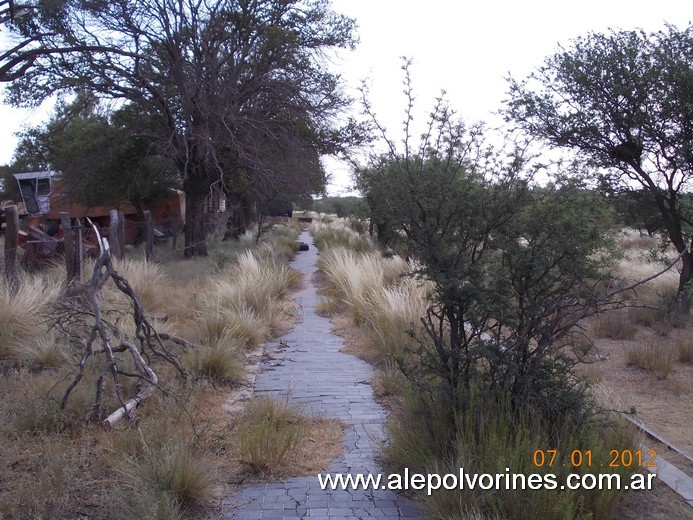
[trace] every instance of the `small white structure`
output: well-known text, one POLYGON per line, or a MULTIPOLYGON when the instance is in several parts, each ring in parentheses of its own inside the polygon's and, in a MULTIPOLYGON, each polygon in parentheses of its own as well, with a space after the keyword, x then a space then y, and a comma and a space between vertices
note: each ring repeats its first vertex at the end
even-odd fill
POLYGON ((52 189, 52 180, 58 173, 51 171, 44 171, 40 172, 34 172, 13 174, 18 183, 24 206, 28 214, 35 215, 44 215, 50 213, 50 196, 52 189))

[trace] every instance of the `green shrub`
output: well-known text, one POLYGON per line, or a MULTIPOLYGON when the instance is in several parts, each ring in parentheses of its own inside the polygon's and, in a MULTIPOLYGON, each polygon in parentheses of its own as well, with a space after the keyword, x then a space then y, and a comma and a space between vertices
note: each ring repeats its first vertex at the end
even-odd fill
MULTIPOLYGON (((521 489, 521 480, 532 474, 555 473, 559 487, 569 473, 596 473, 595 466, 610 462, 609 452, 613 449, 633 449, 635 436, 630 428, 615 418, 602 426, 590 418, 578 424, 571 420, 550 427, 531 409, 510 411, 510 405, 498 405, 479 395, 468 404, 468 413, 457 420, 456 433, 446 446, 438 441, 438 449, 432 449, 431 429, 434 423, 424 426, 418 417, 422 417, 423 402, 407 399, 406 406, 413 407, 405 421, 399 420, 387 454, 400 457, 397 466, 421 469, 426 473, 459 475, 462 468, 467 475, 482 474, 500 475, 503 488, 506 474, 511 488, 514 476, 518 474, 517 489, 472 489, 467 486, 453 490, 438 489, 427 495, 424 491, 417 495, 425 518, 465 519, 474 518, 511 518, 515 520, 569 520, 577 518, 608 518, 616 504, 617 492, 612 490, 528 489, 521 489), (541 467, 533 459, 534 450, 556 449, 559 457, 550 468, 547 455, 541 467), (587 464, 587 450, 591 452, 592 467, 587 464), (577 449, 574 466, 569 457, 577 449)), ((635 468, 618 468, 623 479, 635 468)), ((430 412, 424 413, 430 418, 435 418, 430 412)))

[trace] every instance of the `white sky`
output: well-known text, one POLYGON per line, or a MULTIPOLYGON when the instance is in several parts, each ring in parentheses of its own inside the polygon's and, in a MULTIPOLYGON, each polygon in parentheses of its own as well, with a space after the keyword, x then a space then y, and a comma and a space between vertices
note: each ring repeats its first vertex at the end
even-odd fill
MULTIPOLYGON (((665 21, 683 28, 693 19, 691 5, 682 0, 586 0, 568 3, 551 0, 491 0, 471 2, 451 0, 332 0, 333 10, 355 18, 359 27, 360 44, 355 51, 345 54, 334 66, 343 73, 351 95, 358 96, 354 89, 366 78, 370 86, 371 102, 381 121, 397 137, 400 130, 405 100, 402 91, 401 55, 413 59, 412 77, 419 108, 424 118, 436 96, 444 89, 453 108, 468 121, 492 120, 491 114, 501 108, 507 88, 504 78, 509 75, 520 79, 537 67, 562 43, 591 31, 602 32, 609 28, 626 29, 642 28, 649 32, 663 28, 665 21)), ((47 110, 26 111, 0 105, 0 165, 9 162, 16 144, 13 134, 25 125, 41 121, 47 110)), ((332 194, 345 193, 352 182, 345 167, 328 160, 327 166, 333 175, 332 194)))

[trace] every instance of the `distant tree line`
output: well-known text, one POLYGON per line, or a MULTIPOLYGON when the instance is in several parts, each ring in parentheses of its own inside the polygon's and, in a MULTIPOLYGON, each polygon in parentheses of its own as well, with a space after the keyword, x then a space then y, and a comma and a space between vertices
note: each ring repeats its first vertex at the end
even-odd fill
POLYGON ((329 196, 310 201, 306 207, 318 213, 325 214, 331 214, 341 218, 366 218, 368 215, 368 209, 363 198, 358 196, 329 196))

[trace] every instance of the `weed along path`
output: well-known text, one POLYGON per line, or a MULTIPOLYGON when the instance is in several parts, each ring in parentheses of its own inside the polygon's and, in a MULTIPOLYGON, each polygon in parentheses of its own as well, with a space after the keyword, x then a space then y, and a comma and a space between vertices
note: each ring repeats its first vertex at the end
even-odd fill
MULTIPOLYGON (((375 461, 379 439, 383 438, 385 411, 375 400, 369 383, 373 370, 367 363, 353 356, 340 352, 344 340, 331 333, 331 321, 315 313, 318 297, 312 279, 316 269, 317 249, 312 245, 308 251, 300 252, 291 266, 304 274, 303 288, 294 297, 302 307, 303 319, 288 334, 266 346, 271 359, 263 364, 255 382, 255 394, 273 396, 280 400, 288 398, 290 403, 300 406, 306 415, 325 416, 340 419, 348 426, 343 439, 344 453, 322 474, 364 475, 372 474, 377 477, 383 470, 375 461)), ((303 477, 293 477, 281 482, 254 484, 239 487, 234 495, 224 500, 225 519, 282 519, 317 518, 326 519, 397 518, 418 519, 417 509, 412 502, 390 490, 376 489, 323 489, 317 475, 303 477)), ((304 231, 299 240, 312 244, 310 235, 304 231)), ((382 485, 387 479, 384 474, 382 485)))

